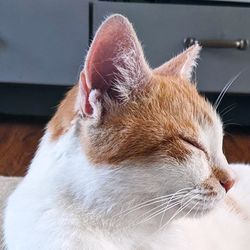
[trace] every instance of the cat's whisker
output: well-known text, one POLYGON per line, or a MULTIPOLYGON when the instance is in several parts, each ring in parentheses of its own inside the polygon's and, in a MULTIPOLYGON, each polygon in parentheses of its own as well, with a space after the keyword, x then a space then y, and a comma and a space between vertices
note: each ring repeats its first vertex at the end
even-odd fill
POLYGON ((234 104, 232 104, 223 109, 220 113, 220 116, 223 117, 235 108, 237 105, 235 102, 234 104))
POLYGON ((225 127, 231 125, 241 126, 241 124, 237 123, 225 123, 224 125, 225 127))
MULTIPOLYGON (((169 204, 172 205, 174 204, 170 204, 171 202, 176 203, 176 201, 179 202, 179 200, 184 198, 191 192, 186 193, 188 194, 181 194, 181 195, 179 194, 174 196, 174 194, 170 199, 166 200, 163 204, 161 204, 158 206, 154 208, 153 208, 142 215, 144 216, 149 213, 149 214, 155 210, 159 210, 159 208, 164 207, 166 209, 167 209, 169 204)), ((142 217, 141 215, 140 217, 142 217)))
POLYGON ((217 98, 214 104, 215 109, 217 110, 224 96, 233 83, 235 82, 242 73, 245 70, 243 70, 241 71, 230 80, 224 87, 217 98))
POLYGON ((214 205, 214 204, 216 200, 216 198, 214 198, 212 204, 211 208, 212 207, 213 209, 214 205))
MULTIPOLYGON (((160 210, 158 207, 158 210, 153 213, 152 213, 147 217, 138 223, 137 225, 143 223, 144 223, 150 220, 163 212, 168 210, 178 205, 179 204, 181 204, 181 201, 176 201, 178 202, 173 203, 170 205, 166 207, 167 206, 162 207, 162 204, 160 210)), ((143 215, 139 217, 143 217, 146 215, 143 215)), ((164 203, 163 205, 165 205, 164 203)))
POLYGON ((202 207, 202 216, 204 216, 204 209, 206 201, 205 199, 204 199, 202 207))
MULTIPOLYGON (((169 200, 173 198, 173 195, 175 198, 179 197, 181 198, 183 194, 186 194, 188 190, 192 190, 192 188, 183 188, 174 193, 163 196, 157 197, 153 199, 149 200, 135 206, 130 208, 130 209, 123 211, 123 212, 112 217, 111 222, 111 224, 114 224, 114 220, 117 222, 118 222, 120 218, 117 218, 118 216, 122 216, 123 219, 126 215, 127 215, 140 209, 157 203, 164 202, 167 204, 169 200), (117 219, 115 220, 116 217, 117 219)), ((115 223, 118 224, 120 224, 119 223, 115 223)))
MULTIPOLYGON (((135 226, 137 226, 150 220, 163 212, 176 206, 179 204, 181 204, 183 199, 180 201, 176 201, 175 203, 171 204, 167 207, 167 210, 165 206, 164 207, 159 209, 158 207, 158 211, 156 211, 152 214, 151 214, 147 217, 143 219, 142 220, 137 222, 132 225, 134 227, 135 226)), ((131 226, 123 227, 123 229, 125 228, 129 228, 132 226, 130 225, 131 226)), ((167 205, 165 204, 169 202, 164 202, 166 203, 159 206, 159 207, 163 205, 167 205)), ((145 214, 143 214, 140 218, 145 216, 145 214)), ((183 197, 178 198, 180 199, 183 197)))
POLYGON ((181 200, 174 203, 175 204, 171 204, 168 206, 164 207, 150 215, 150 217, 148 217, 139 223, 144 223, 150 220, 163 212, 165 212, 170 209, 176 206, 177 205, 181 204, 183 203, 183 199, 187 198, 188 196, 189 194, 190 196, 191 190, 190 192, 183 196, 178 199, 182 199, 181 200))
MULTIPOLYGON (((187 191, 179 193, 180 192, 173 193, 169 198, 165 200, 163 204, 162 204, 157 207, 165 207, 163 208, 169 207, 167 206, 174 204, 170 202, 174 202, 175 203, 179 201, 177 200, 183 200, 183 196, 184 197, 192 191, 193 190, 189 191, 187 193, 187 191)), ((150 210, 151 211, 155 210, 155 208, 154 208, 150 210)), ((147 214, 149 211, 147 212, 145 213, 147 214)))
POLYGON ((193 190, 192 194, 193 193, 194 194, 198 194, 202 197, 206 195, 208 195, 212 192, 208 190, 198 189, 200 190, 193 190))
POLYGON ((193 210, 199 203, 200 202, 196 202, 194 206, 182 217, 184 218, 193 211, 193 210))
MULTIPOLYGON (((164 211, 166 211, 166 208, 165 208, 163 209, 162 209, 159 211, 158 212, 156 215, 151 218, 150 217, 147 221, 151 219, 154 217, 158 216, 160 214, 164 211)), ((174 206, 168 207, 168 209, 171 209, 172 207, 177 206, 177 205, 182 203, 183 202, 183 198, 179 203, 174 205, 174 206)), ((137 225, 141 224, 146 222, 146 221, 142 221, 142 222, 135 224, 137 225)), ((157 234, 161 229, 159 229, 153 234, 157 234)), ((140 249, 138 248, 143 244, 139 245, 136 249, 140 249)))
MULTIPOLYGON (((165 210, 162 215, 160 223, 160 228, 162 225, 163 219, 167 210, 165 210)), ((190 193, 195 191, 196 190, 191 190, 190 192, 185 195, 189 195, 190 193)), ((183 202, 183 200, 185 197, 184 195, 183 198, 181 202, 183 202)))
MULTIPOLYGON (((167 223, 166 224, 162 226, 161 223, 163 222, 161 222, 159 227, 157 231, 156 229, 155 235, 156 234, 160 231, 163 230, 163 229, 167 223)), ((199 206, 196 210, 196 212, 197 214, 197 210, 199 210, 199 206)), ((198 202, 195 204, 195 207, 198 203, 198 202)), ((192 210, 194 208, 193 206, 192 210)), ((184 218, 186 216, 185 214, 184 218)), ((195 214, 195 215, 196 215, 196 214, 195 214)))
POLYGON ((114 218, 118 216, 125 216, 130 213, 142 208, 146 206, 149 206, 156 203, 164 201, 169 198, 173 197, 175 195, 179 195, 184 194, 188 191, 186 190, 192 190, 192 188, 184 188, 182 189, 177 191, 177 192, 170 194, 154 198, 143 202, 132 207, 128 209, 123 211, 120 213, 116 215, 114 215, 114 218))
POLYGON ((194 218, 197 218, 197 214, 200 209, 199 205, 196 209, 196 211, 194 215, 194 218))
POLYGON ((180 202, 182 201, 177 201, 179 202, 176 202, 170 205, 166 208, 167 207, 164 207, 155 212, 146 218, 142 220, 135 224, 135 225, 139 225, 147 222, 159 215, 163 212, 168 210, 182 203, 180 202))
MULTIPOLYGON (((148 204, 144 204, 143 206, 137 207, 135 209, 131 210, 124 214, 123 214, 122 218, 123 218, 127 215, 140 209, 151 205, 155 205, 153 204, 164 202, 164 203, 157 206, 146 212, 146 214, 147 214, 157 209, 158 209, 163 206, 167 203, 168 203, 169 198, 165 199, 164 199, 157 201, 152 202, 148 204)), ((138 218, 142 218, 140 217, 145 216, 145 214, 142 215, 138 218)), ((114 216, 113 219, 111 220, 114 220, 114 216)), ((176 200, 178 197, 175 199, 176 200)))
POLYGON ((199 195, 193 195, 190 199, 183 204, 174 214, 159 230, 160 231, 164 229, 168 224, 169 226, 169 223, 181 213, 185 208, 189 206, 190 202, 196 197, 199 195))
MULTIPOLYGON (((164 203, 157 206, 148 211, 144 214, 141 215, 137 218, 141 218, 146 216, 145 215, 149 214, 149 217, 151 213, 152 215, 152 212, 156 213, 158 212, 154 210, 165 209, 165 205, 169 203, 169 199, 166 199, 168 200, 163 200, 158 202, 164 202, 164 203)), ((177 197, 174 201, 175 201, 175 203, 174 203, 170 205, 175 205, 175 204, 176 203, 176 204, 180 201, 177 200, 182 198, 182 196, 177 197)), ((128 213, 126 215, 135 211, 143 207, 147 207, 146 206, 145 204, 144 206, 137 208, 132 211, 131 211, 128 213)), ((152 203, 149 204, 152 205, 152 203)), ((157 202, 152 202, 155 203, 157 202)), ((123 217, 124 219, 124 216, 123 217)))

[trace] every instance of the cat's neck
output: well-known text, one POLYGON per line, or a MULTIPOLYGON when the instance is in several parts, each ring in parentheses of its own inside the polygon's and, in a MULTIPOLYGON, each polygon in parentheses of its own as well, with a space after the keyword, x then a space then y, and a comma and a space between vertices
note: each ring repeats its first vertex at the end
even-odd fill
POLYGON ((57 140, 51 140, 51 134, 48 130, 42 139, 39 149, 31 165, 29 172, 28 177, 34 175, 39 176, 41 182, 46 183, 43 187, 44 196, 49 195, 54 197, 65 205, 73 208, 83 216, 88 215, 85 220, 94 227, 102 227, 110 231, 115 232, 124 230, 127 232, 141 231, 143 228, 143 234, 147 233, 150 234, 158 228, 158 221, 150 221, 147 223, 139 223, 139 226, 134 227, 133 222, 146 210, 140 209, 131 213, 126 214, 127 208, 133 206, 138 199, 134 194, 128 199, 124 200, 119 191, 119 185, 122 185, 121 178, 128 178, 128 173, 118 173, 115 169, 105 166, 93 166, 87 159, 81 146, 78 134, 78 127, 76 123, 63 135, 57 140))

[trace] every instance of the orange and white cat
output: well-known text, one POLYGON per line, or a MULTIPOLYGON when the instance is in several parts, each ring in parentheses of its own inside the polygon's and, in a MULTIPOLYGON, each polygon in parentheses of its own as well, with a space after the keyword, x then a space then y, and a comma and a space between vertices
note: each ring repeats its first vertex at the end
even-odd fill
POLYGON ((114 15, 106 19, 97 32, 87 55, 84 68, 79 77, 79 82, 68 94, 59 107, 57 112, 48 125, 37 152, 31 164, 27 175, 8 200, 4 221, 5 245, 8 250, 76 250, 80 249, 89 250, 157 250, 171 249, 180 250, 238 250, 249 249, 250 243, 250 170, 248 166, 240 165, 229 166, 222 151, 223 130, 221 121, 212 105, 199 95, 194 85, 190 81, 193 68, 199 55, 200 47, 195 45, 156 69, 151 69, 145 59, 140 45, 132 26, 126 18, 120 15, 114 15))

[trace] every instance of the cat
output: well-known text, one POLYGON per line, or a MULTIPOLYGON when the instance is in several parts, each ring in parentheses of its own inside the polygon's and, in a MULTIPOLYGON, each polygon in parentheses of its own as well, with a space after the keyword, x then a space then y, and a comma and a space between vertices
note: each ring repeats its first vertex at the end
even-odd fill
POLYGON ((79 76, 79 81, 68 93, 54 116, 48 124, 44 135, 26 176, 8 200, 5 212, 4 229, 5 246, 9 250, 35 250, 39 249, 54 250, 107 250, 148 250, 167 249, 184 250, 249 249, 250 184, 250 171, 248 166, 240 165, 229 165, 222 151, 223 131, 222 122, 214 107, 203 97, 198 92, 191 79, 201 48, 197 43, 158 68, 151 69, 144 56, 141 45, 131 24, 126 17, 116 14, 107 18, 98 29, 87 54, 84 67, 79 76))

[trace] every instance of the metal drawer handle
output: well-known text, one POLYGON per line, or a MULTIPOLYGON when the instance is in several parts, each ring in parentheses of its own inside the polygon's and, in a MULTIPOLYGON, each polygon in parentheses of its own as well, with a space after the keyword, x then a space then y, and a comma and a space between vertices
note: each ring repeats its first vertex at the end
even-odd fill
POLYGON ((189 47, 197 43, 203 47, 204 48, 235 48, 241 50, 246 50, 249 46, 249 40, 245 39, 233 40, 198 40, 195 38, 187 37, 189 38, 184 39, 184 45, 187 47, 189 47))

